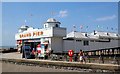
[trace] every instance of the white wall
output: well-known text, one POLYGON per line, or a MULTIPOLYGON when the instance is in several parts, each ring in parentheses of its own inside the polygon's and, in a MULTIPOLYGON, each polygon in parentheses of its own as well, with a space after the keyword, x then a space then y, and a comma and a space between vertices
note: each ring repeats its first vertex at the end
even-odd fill
POLYGON ((89 40, 89 46, 84 46, 83 43, 84 40, 83 40, 80 42, 76 41, 74 44, 74 40, 66 40, 62 41, 64 42, 64 51, 69 51, 67 50, 73 49, 75 53, 76 52, 79 52, 80 48, 81 49, 85 51, 95 50, 100 49, 111 48, 118 47, 118 40, 111 40, 111 42, 90 42, 89 40), (75 46, 74 47, 74 45, 75 45, 75 46))
POLYGON ((74 49, 74 41, 72 40, 73 41, 67 40, 62 41, 64 42, 64 46, 63 44, 64 48, 63 51, 67 51, 71 49, 75 50, 74 49))
POLYGON ((89 45, 90 50, 101 49, 107 48, 111 48, 118 47, 118 41, 116 40, 111 40, 111 42, 90 42, 90 47, 89 45))
POLYGON ((54 52, 62 52, 63 48, 63 38, 61 37, 52 37, 51 40, 51 48, 53 51, 54 52))
POLYGON ((65 37, 66 35, 66 28, 53 27, 53 36, 61 37, 65 37))

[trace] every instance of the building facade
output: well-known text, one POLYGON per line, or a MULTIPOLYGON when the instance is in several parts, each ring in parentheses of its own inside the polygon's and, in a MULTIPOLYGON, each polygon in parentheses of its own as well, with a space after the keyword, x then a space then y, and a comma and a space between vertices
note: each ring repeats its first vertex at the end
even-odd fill
MULTIPOLYGON (((44 28, 40 29, 34 29, 34 28, 23 25, 19 30, 17 34, 15 35, 15 39, 17 42, 17 44, 18 48, 25 44, 29 44, 31 47, 36 49, 37 45, 40 44, 42 49, 45 51, 49 51, 53 50, 55 54, 56 53, 61 53, 66 52, 71 49, 74 50, 75 53, 78 53, 80 49, 81 49, 85 51, 90 51, 104 49, 119 48, 120 35, 115 33, 109 32, 105 32, 95 31, 91 33, 83 32, 81 32, 73 31, 67 34, 66 35, 67 31, 66 33, 66 28, 60 27, 60 25, 61 23, 55 19, 51 18, 47 20, 44 24, 44 28)), ((119 50, 116 52, 120 53, 120 50, 119 50)))

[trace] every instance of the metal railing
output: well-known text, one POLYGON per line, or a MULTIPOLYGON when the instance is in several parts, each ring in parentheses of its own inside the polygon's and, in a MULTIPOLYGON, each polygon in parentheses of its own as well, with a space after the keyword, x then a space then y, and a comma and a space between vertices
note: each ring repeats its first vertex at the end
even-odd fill
MULTIPOLYGON (((120 65, 120 57, 118 56, 107 56, 107 57, 103 55, 99 55, 101 56, 84 56, 85 60, 82 62, 90 63, 94 63, 107 64, 113 64, 120 65)), ((71 58, 67 55, 54 55, 54 57, 49 57, 52 59, 50 60, 63 61, 69 61, 69 58, 71 58)), ((79 62, 79 56, 73 56, 73 58, 72 56, 73 60, 72 58, 73 62, 79 62)))

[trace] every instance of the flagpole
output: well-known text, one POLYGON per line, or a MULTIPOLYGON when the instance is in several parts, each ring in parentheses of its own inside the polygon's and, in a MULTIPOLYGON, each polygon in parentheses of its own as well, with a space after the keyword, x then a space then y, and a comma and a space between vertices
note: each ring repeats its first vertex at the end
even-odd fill
POLYGON ((99 27, 101 26, 97 25, 97 31, 99 31, 99 27))
POLYGON ((76 48, 76 43, 75 34, 75 30, 76 26, 74 25, 73 24, 73 28, 74 38, 74 52, 76 48))
POLYGON ((107 28, 107 33, 108 31, 108 26, 107 28))
POLYGON ((88 26, 86 26, 86 34, 87 32, 88 26))
POLYGON ((80 26, 80 30, 82 33, 82 30, 83 26, 81 24, 80 26))
POLYGON ((25 26, 26 24, 26 18, 24 22, 25 22, 25 26))

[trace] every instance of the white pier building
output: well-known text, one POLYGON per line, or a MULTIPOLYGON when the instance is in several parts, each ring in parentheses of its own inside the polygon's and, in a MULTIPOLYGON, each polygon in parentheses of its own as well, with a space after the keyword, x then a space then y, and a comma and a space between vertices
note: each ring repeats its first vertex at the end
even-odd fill
MULTIPOLYGON (((71 49, 74 50, 75 53, 78 53, 81 48, 84 51, 92 51, 104 49, 106 50, 105 52, 107 52, 107 48, 108 49, 115 49, 114 52, 115 53, 120 54, 119 46, 120 36, 120 35, 115 33, 109 32, 105 32, 95 31, 91 33, 83 32, 85 33, 81 32, 74 31, 67 34, 66 29, 67 28, 60 27, 60 25, 61 23, 55 19, 51 18, 47 20, 43 25, 44 27, 41 29, 31 27, 23 25, 19 30, 17 34, 15 35, 15 39, 17 42, 17 46, 19 47, 25 44, 29 44, 31 47, 36 49, 37 45, 40 44, 42 49, 44 49, 46 52, 47 50, 49 51, 53 50, 54 53, 61 53, 66 52, 71 49)), ((108 50, 108 51, 112 52, 112 50, 108 50)))

